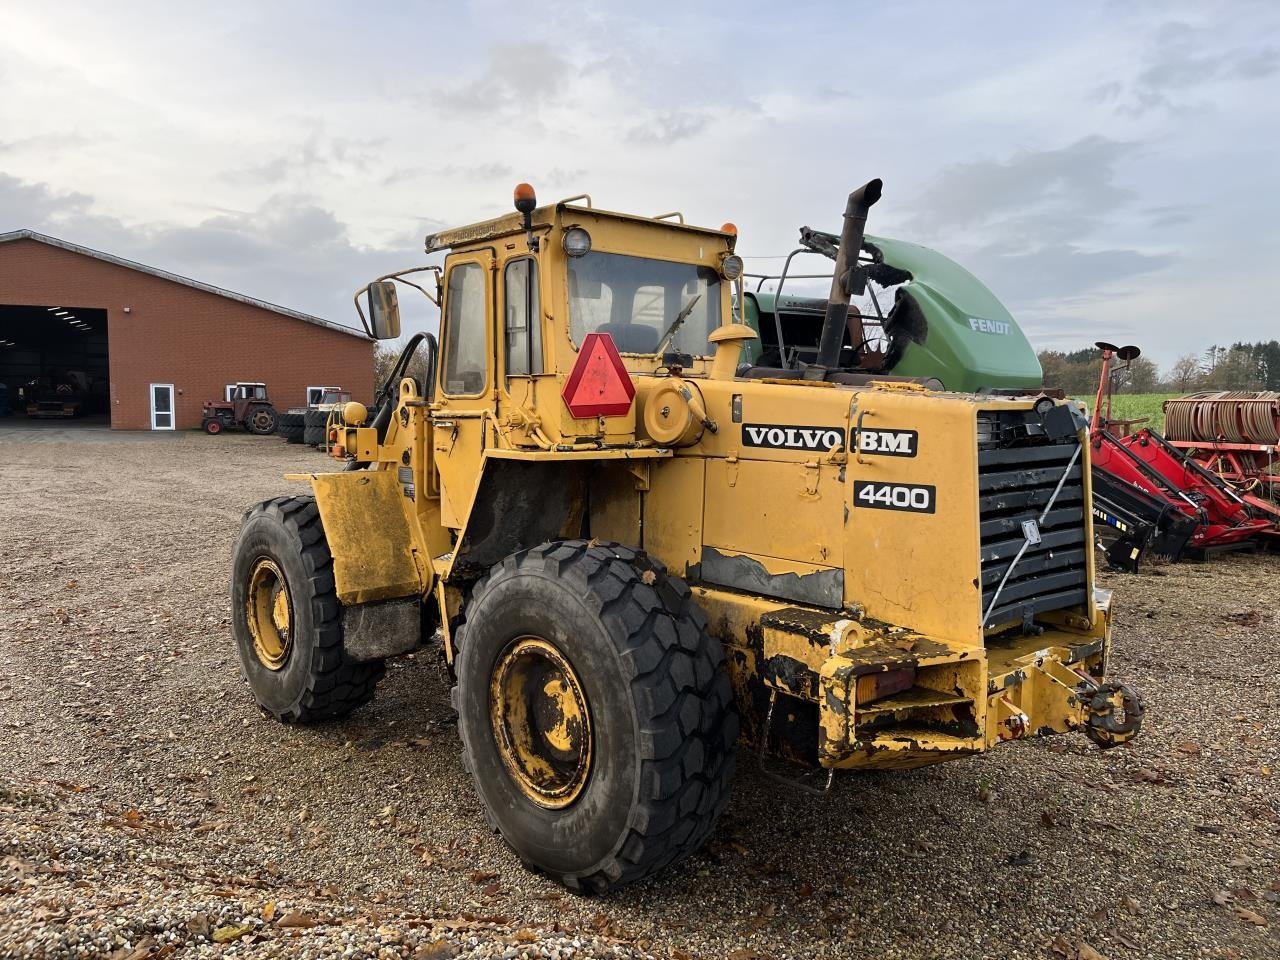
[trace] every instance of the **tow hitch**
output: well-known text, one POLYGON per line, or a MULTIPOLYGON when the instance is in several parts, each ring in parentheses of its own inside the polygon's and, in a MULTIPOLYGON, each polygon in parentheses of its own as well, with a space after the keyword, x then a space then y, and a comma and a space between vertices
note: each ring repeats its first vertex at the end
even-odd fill
POLYGON ((1101 748, 1108 749, 1126 742, 1131 739, 1139 732, 1145 712, 1145 702, 1137 692, 1125 684, 1117 682, 1108 682, 1094 686, 1088 705, 1086 733, 1101 748))

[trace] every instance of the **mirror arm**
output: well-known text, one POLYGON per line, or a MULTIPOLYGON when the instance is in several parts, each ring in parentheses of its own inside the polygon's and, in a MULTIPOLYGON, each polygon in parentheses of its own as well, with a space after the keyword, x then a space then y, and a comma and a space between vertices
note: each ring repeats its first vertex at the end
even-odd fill
POLYGON ((374 340, 374 334, 370 324, 365 315, 360 302, 361 296, 367 294, 371 284, 367 284, 357 290, 353 296, 353 301, 363 329, 368 337, 374 340))

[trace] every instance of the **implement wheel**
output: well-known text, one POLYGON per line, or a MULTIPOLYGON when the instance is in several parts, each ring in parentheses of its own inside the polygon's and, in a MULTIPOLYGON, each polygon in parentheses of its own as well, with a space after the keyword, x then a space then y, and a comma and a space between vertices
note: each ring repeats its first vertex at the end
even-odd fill
POLYGON ((527 866, 544 871, 572 889, 597 892, 650 875, 705 842, 729 798, 739 726, 721 644, 706 633, 704 616, 693 603, 688 588, 643 554, 619 545, 569 541, 547 544, 506 558, 476 586, 458 634, 457 686, 453 694, 465 756, 491 826, 505 838, 527 866))
POLYGON ((353 662, 344 655, 340 607, 334 591, 332 561, 314 497, 281 497, 259 504, 247 513, 233 552, 231 592, 232 628, 243 672, 259 706, 282 721, 302 723, 342 716, 371 700, 384 670, 383 662, 353 662))

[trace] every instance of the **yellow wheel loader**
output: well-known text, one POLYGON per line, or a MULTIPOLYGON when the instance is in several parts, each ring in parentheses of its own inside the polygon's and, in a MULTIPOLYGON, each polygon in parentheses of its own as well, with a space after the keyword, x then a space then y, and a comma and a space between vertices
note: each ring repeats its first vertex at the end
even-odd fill
POLYGON ((447 252, 443 264, 379 278, 357 294, 356 307, 372 337, 399 336, 398 283, 420 291, 441 307, 441 338, 413 337, 380 393, 376 414, 349 403, 330 438, 335 471, 304 476, 311 495, 270 500, 248 512, 233 555, 232 625, 244 671, 259 705, 286 722, 341 716, 371 699, 386 659, 437 641, 451 672, 464 758, 489 819, 526 865, 591 893, 649 875, 703 844, 728 800, 739 745, 772 774, 812 786, 840 770, 910 768, 974 754, 1020 738, 1080 730, 1105 748, 1137 733, 1144 706, 1133 690, 1106 679, 1111 597, 1094 586, 1087 424, 1074 406, 1048 397, 941 393, 903 377, 888 382, 840 364, 851 350, 850 298, 864 286, 863 226, 881 185, 876 180, 850 194, 817 360, 796 370, 746 366, 742 347, 757 335, 737 317, 743 269, 732 224, 715 230, 686 224, 678 214, 649 217, 601 211, 585 195, 542 207, 522 183, 511 214, 427 237, 426 252, 447 252), (416 350, 426 351, 426 383, 404 375, 416 350))

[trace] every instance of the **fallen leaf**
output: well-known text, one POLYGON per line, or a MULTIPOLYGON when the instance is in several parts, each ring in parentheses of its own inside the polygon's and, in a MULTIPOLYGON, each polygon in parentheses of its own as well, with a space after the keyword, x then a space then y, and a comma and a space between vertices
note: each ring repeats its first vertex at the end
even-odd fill
POLYGON ((1261 915, 1253 911, 1243 907, 1237 907, 1235 912, 1237 917, 1241 920, 1254 925, 1261 927, 1268 925, 1268 920, 1261 915))
POLYGON ((276 912, 276 905, 274 901, 268 901, 261 910, 261 918, 265 921, 269 922, 274 919, 276 912))
POLYGON ((1233 899, 1231 893, 1225 890, 1219 890, 1212 895, 1212 902, 1219 906, 1225 907, 1230 905, 1233 899))
POLYGON ((501 875, 497 872, 477 871, 473 871, 469 876, 470 881, 474 884, 479 885, 487 884, 496 879, 501 875))
POLYGON ((537 941, 539 935, 529 928, 521 928, 514 933, 513 938, 519 943, 532 943, 537 941))
POLYGON ((446 940, 435 940, 430 943, 419 946, 412 955, 413 960, 451 960, 458 955, 458 948, 446 940))
POLYGON ((211 922, 208 916, 203 913, 197 913, 186 922, 185 926, 189 935, 194 938, 199 937, 210 938, 212 930, 211 922))
POLYGON ((1048 828, 1052 828, 1056 826, 1057 822, 1053 814, 1048 811, 1042 811, 1040 819, 1042 826, 1048 828))
POLYGON ((226 925, 217 928, 213 931, 212 940, 217 943, 229 943, 247 934, 252 932, 254 928, 250 925, 226 925))
POLYGON ((751 948, 745 947, 736 949, 727 955, 727 960, 766 960, 763 954, 751 948))
POLYGON ((1077 960, 1107 960, 1106 957, 1097 951, 1084 941, 1080 941, 1078 945, 1077 954, 1077 960))
POLYGON ((1122 904, 1129 913, 1133 915, 1137 915, 1141 913, 1140 902, 1134 897, 1130 895, 1126 895, 1122 900, 1122 904))
POLYGON ((319 922, 313 918, 297 910, 289 910, 282 915, 276 922, 276 926, 280 928, 309 928, 317 926, 319 922))
POLYGON ((1058 934, 1050 944, 1050 948, 1053 953, 1069 958, 1074 958, 1075 950, 1069 941, 1063 935, 1058 934))
POLYGON ((647 585, 653 585, 656 581, 657 577, 654 571, 650 570, 646 570, 642 572, 641 577, 642 582, 647 585))
POLYGON ((1200 745, 1194 741, 1187 740, 1175 745, 1178 751, 1187 755, 1199 755, 1201 751, 1200 745))

